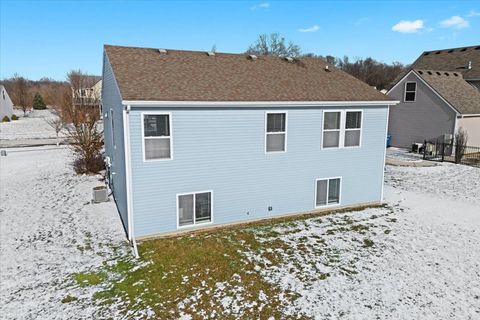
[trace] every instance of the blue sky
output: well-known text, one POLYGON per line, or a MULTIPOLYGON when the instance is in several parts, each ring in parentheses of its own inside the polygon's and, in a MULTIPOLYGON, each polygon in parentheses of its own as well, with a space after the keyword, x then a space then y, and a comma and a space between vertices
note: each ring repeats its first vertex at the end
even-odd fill
POLYGON ((10 77, 15 73, 33 79, 49 77, 63 81, 67 72, 73 69, 79 69, 92 74, 101 74, 103 44, 110 44, 193 50, 209 50, 215 44, 218 52, 242 52, 262 33, 278 32, 301 47, 302 51, 325 55, 360 57, 371 56, 381 61, 411 63, 422 51, 461 46, 480 44, 480 1, 276 1, 113 1, 16 1, 0 0, 0 78, 10 77))

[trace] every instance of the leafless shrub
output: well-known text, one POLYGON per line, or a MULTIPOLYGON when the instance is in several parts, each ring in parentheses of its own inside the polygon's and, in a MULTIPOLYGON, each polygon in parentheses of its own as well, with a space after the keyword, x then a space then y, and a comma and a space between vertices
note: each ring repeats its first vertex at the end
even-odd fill
POLYGON ((467 145, 468 139, 468 135, 466 131, 462 128, 460 128, 456 134, 455 132, 455 163, 460 163, 465 153, 467 145))
POLYGON ((24 78, 15 73, 15 75, 12 80, 12 86, 11 95, 13 102, 14 106, 21 108, 25 116, 28 109, 29 109, 33 102, 31 93, 29 91, 28 85, 28 81, 24 78))

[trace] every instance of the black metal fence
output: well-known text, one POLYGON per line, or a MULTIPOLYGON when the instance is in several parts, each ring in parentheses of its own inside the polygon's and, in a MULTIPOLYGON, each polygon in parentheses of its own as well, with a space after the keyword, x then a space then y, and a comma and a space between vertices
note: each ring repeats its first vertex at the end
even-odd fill
POLYGON ((480 168, 480 147, 464 146, 464 147, 455 145, 454 143, 447 143, 440 141, 425 141, 423 147, 423 159, 426 160, 445 162, 450 162, 472 166, 480 168))

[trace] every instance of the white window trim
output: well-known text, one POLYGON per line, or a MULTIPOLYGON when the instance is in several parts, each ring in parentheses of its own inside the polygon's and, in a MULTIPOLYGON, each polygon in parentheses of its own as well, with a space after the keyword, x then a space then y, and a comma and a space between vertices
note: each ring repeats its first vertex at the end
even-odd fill
POLYGON ((151 112, 142 112, 141 115, 141 124, 142 144, 142 148, 143 162, 147 162, 168 161, 173 160, 173 136, 172 117, 172 113, 170 112, 157 112, 153 111, 151 112), (169 117, 169 136, 153 137, 145 137, 144 124, 144 119, 145 115, 168 115, 169 117), (170 158, 152 159, 146 159, 145 154, 145 139, 170 139, 170 158))
POLYGON ((344 149, 361 148, 362 144, 363 131, 364 111, 363 109, 327 109, 322 111, 321 135, 321 150, 333 150, 344 149), (346 112, 361 112, 361 122, 359 142, 359 146, 345 146, 345 131, 354 131, 360 129, 346 129, 346 112), (341 119, 340 124, 340 129, 324 129, 325 121, 325 113, 329 112, 340 112, 341 119), (332 132, 335 131, 340 131, 339 138, 339 143, 338 147, 324 147, 324 132, 332 132))
POLYGON ((315 209, 322 208, 326 208, 340 206, 342 202, 342 182, 343 180, 341 176, 340 176, 335 177, 319 178, 315 179, 315 186, 314 203, 314 207, 315 209), (339 196, 339 202, 337 203, 332 204, 328 204, 329 182, 329 180, 333 180, 334 179, 339 179, 340 181, 339 196), (327 204, 323 205, 317 205, 317 187, 318 181, 322 181, 320 180, 327 180, 327 204))
POLYGON ((176 196, 176 208, 177 206, 176 215, 176 221, 177 229, 193 228, 201 226, 213 224, 214 220, 214 195, 212 190, 207 190, 203 191, 197 191, 193 192, 177 193, 176 196), (196 223, 196 215, 195 208, 196 194, 200 194, 203 193, 209 193, 211 194, 210 199, 210 206, 211 204, 210 213, 210 221, 208 222, 202 222, 196 223), (186 225, 182 226, 180 226, 179 219, 179 196, 183 196, 185 195, 193 195, 193 210, 194 208, 193 216, 193 220, 194 220, 193 224, 186 225))
POLYGON ((417 83, 416 81, 407 81, 405 82, 404 91, 404 102, 407 103, 412 103, 416 102, 417 83), (407 88, 407 84, 409 84, 410 83, 414 83, 415 85, 415 90, 413 91, 408 91, 409 93, 413 92, 415 93, 414 100, 412 101, 408 101, 406 100, 407 88))
POLYGON ((264 127, 264 153, 267 154, 279 154, 286 153, 288 144, 287 142, 288 132, 288 112, 283 110, 278 110, 280 111, 271 111, 265 112, 264 127), (267 130, 267 122, 268 114, 277 114, 280 113, 284 113, 285 115, 285 131, 283 132, 276 132, 268 133, 267 130), (276 134, 285 134, 285 136, 284 151, 267 151, 267 135, 273 135, 276 134))

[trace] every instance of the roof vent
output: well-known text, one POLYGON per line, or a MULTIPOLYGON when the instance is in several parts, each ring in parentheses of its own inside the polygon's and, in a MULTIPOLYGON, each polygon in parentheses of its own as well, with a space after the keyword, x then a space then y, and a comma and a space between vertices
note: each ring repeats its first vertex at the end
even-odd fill
POLYGON ((165 49, 158 49, 158 52, 162 54, 167 54, 167 50, 165 49))
POLYGON ((248 56, 250 60, 256 60, 259 58, 255 55, 251 54, 248 56))
POLYGON ((295 60, 291 57, 285 57, 284 59, 289 62, 293 62, 295 60))
POLYGON ((211 56, 215 56, 215 52, 210 52, 212 51, 206 53, 208 54, 206 55, 211 56))
POLYGON ((449 76, 449 73, 447 72, 443 73, 447 76, 449 76))
POLYGON ((469 60, 467 68, 468 70, 472 69, 472 62, 470 61, 469 60))
POLYGON ((427 71, 428 74, 431 75, 432 75, 432 72, 431 71, 427 71))
POLYGON ((418 72, 419 74, 423 74, 423 71, 419 70, 418 72))
POLYGON ((454 76, 457 77, 458 77, 458 74, 457 73, 453 73, 454 76))
POLYGON ((479 46, 474 49, 476 50, 480 50, 480 46, 479 46))
POLYGON ((462 51, 463 52, 467 50, 467 48, 464 48, 459 51, 462 51))
POLYGON ((441 52, 442 51, 438 51, 434 54, 440 54, 441 52))
POLYGON ((328 65, 326 65, 324 69, 326 72, 331 72, 331 70, 330 70, 328 65))
POLYGON ((454 52, 454 49, 452 49, 447 52, 450 53, 454 52))
POLYGON ((430 52, 426 52, 424 55, 426 56, 430 54, 430 52))
POLYGON ((437 75, 441 75, 441 73, 437 71, 436 73, 437 75))

